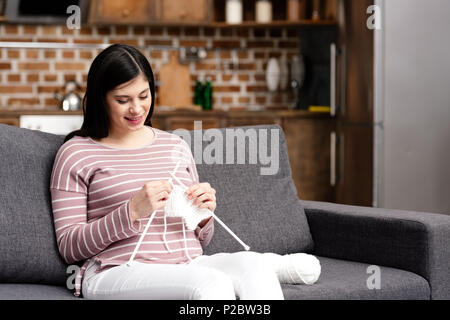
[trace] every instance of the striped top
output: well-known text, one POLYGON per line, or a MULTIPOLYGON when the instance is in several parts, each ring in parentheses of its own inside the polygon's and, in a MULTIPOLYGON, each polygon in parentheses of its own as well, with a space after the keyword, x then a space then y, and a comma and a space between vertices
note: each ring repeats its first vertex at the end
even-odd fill
MULTIPOLYGON (((85 261, 75 280, 75 295, 80 296, 83 274, 91 258, 100 265, 98 272, 110 267, 127 263, 149 218, 139 219, 132 224, 129 209, 129 201, 147 182, 171 178, 168 172, 175 169, 177 162, 181 162, 175 174, 187 187, 200 182, 195 164, 189 145, 179 136, 152 127, 155 134, 153 140, 148 144, 140 148, 126 149, 112 147, 101 144, 88 137, 76 136, 64 143, 59 150, 54 161, 50 184, 54 222, 59 252, 68 264, 85 261)), ((209 242, 215 230, 212 217, 203 228, 198 227, 192 231, 185 228, 181 217, 166 217, 163 208, 158 210, 133 260, 146 263, 168 263, 172 264, 187 263, 191 259, 203 254, 203 249, 209 242)))

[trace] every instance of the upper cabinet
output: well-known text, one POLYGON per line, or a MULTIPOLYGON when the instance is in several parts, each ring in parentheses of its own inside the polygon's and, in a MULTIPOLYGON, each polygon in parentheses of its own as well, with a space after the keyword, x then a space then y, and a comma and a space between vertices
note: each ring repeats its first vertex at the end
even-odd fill
POLYGON ((93 0, 90 2, 89 15, 89 24, 144 24, 152 21, 156 21, 157 18, 156 11, 159 0, 135 0, 131 1, 115 0, 93 0))
POLYGON ((173 0, 135 0, 131 1, 117 0, 92 0, 89 15, 89 23, 93 24, 183 24, 204 23, 208 22, 210 9, 210 0, 191 0, 187 1, 173 0))
POLYGON ((191 0, 187 1, 173 0, 161 0, 160 3, 159 17, 159 21, 166 23, 205 23, 209 21, 208 13, 211 12, 209 5, 210 5, 210 1, 206 0, 191 0))

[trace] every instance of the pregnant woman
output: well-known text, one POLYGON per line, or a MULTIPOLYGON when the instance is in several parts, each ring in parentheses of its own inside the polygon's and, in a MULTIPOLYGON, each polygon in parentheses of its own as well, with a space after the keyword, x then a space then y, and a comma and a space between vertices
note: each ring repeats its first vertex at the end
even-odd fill
POLYGON ((186 193, 196 206, 214 211, 216 207, 215 190, 206 182, 200 183, 192 153, 187 143, 180 136, 151 127, 155 96, 154 76, 149 62, 140 51, 130 46, 115 44, 102 51, 93 61, 88 74, 86 93, 83 102, 84 121, 80 130, 70 133, 56 155, 50 183, 55 230, 60 254, 67 263, 82 265, 75 280, 75 295, 91 299, 237 299, 284 299, 276 273, 264 263, 260 254, 253 252, 221 253, 208 256, 203 254, 203 248, 208 245, 214 231, 214 218, 210 217, 200 221, 194 230, 186 229, 182 217, 166 216, 165 207, 177 180, 187 186, 186 193), (156 213, 138 247, 136 246, 152 213, 156 213), (174 172, 176 179, 172 180, 169 172, 174 172), (133 263, 126 263, 133 256, 133 263))

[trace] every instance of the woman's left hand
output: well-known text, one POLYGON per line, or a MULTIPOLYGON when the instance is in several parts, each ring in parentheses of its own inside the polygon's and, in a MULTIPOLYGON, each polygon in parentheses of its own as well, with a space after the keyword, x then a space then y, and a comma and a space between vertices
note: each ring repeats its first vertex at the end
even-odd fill
POLYGON ((193 205, 199 206, 197 208, 207 208, 213 212, 216 207, 216 196, 215 198, 216 190, 211 187, 209 183, 205 182, 206 183, 200 183, 190 186, 185 192, 190 200, 194 198, 193 205))

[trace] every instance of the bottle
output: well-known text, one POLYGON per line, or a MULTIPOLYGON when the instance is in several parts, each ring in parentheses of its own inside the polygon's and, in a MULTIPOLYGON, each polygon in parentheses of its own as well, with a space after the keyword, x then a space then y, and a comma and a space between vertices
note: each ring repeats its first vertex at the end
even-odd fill
POLYGON ((288 0, 287 7, 287 20, 290 21, 299 21, 300 19, 300 0, 288 0))
POLYGON ((227 0, 226 5, 226 22, 230 24, 237 24, 242 23, 243 17, 243 11, 242 0, 227 0))
POLYGON ((263 23, 270 23, 272 20, 272 5, 271 1, 265 0, 257 0, 256 3, 256 22, 263 23))
POLYGON ((203 107, 203 96, 204 86, 200 80, 197 80, 195 85, 194 94, 194 105, 198 105, 203 107))
POLYGON ((203 98, 203 110, 212 110, 213 104, 213 90, 211 82, 209 78, 207 78, 204 85, 203 98))

